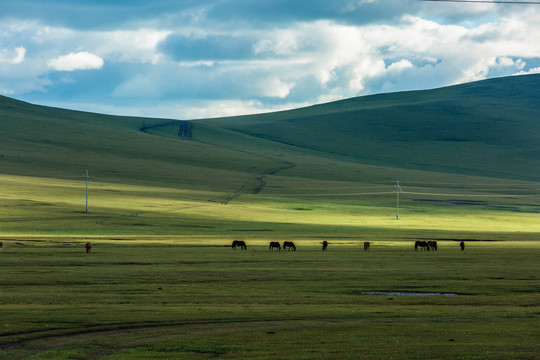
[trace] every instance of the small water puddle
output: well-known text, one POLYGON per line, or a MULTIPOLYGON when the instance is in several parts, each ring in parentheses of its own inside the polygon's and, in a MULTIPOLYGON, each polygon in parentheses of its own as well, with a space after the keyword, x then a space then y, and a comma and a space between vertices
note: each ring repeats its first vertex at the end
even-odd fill
POLYGON ((455 296, 459 294, 454 293, 429 292, 414 292, 392 291, 363 291, 362 294, 369 295, 403 295, 424 296, 428 295, 443 296, 455 296))

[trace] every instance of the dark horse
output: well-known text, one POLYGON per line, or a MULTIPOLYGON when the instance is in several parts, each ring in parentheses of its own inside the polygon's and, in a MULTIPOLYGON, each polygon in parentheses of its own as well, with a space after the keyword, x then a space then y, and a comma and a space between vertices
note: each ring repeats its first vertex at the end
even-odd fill
POLYGON ((87 242, 85 245, 86 253, 87 253, 91 252, 91 248, 92 246, 91 242, 87 242))
POLYGON ((364 251, 368 251, 370 248, 370 242, 364 242, 364 251))
POLYGON ((281 250, 281 247, 279 242, 270 242, 269 247, 269 251, 273 251, 274 247, 275 248, 279 251, 281 250))
POLYGON ((428 245, 426 241, 416 241, 415 244, 415 251, 418 251, 419 246, 421 250, 427 250, 428 245))
POLYGON ((462 240, 460 243, 461 252, 462 251, 466 250, 465 249, 465 244, 462 240))
POLYGON ((0 241, 0 250, 4 249, 3 248, 3 242, 0 241))
POLYGON ((324 242, 323 240, 322 246, 323 244, 322 249, 324 251, 326 251, 328 246, 328 242, 325 240, 324 242))
POLYGON ((437 241, 428 241, 427 244, 427 250, 430 251, 437 251, 437 241))
POLYGON ((232 244, 232 249, 235 250, 238 245, 241 249, 242 250, 247 250, 247 246, 245 242, 240 240, 234 240, 232 244))
POLYGON ((287 251, 296 251, 296 247, 294 243, 292 242, 285 241, 283 244, 283 248, 284 250, 287 249, 287 251))

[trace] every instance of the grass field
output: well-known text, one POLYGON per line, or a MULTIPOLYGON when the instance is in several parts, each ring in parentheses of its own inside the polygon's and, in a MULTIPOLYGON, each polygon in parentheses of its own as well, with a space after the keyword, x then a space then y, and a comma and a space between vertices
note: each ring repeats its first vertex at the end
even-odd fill
POLYGON ((538 260, 540 249, 537 242, 512 239, 496 243, 467 242, 466 252, 460 252, 457 241, 439 241, 439 252, 415 252, 411 242, 374 241, 370 252, 363 252, 359 243, 342 244, 332 239, 328 251, 322 252, 318 242, 299 242, 297 252, 268 252, 264 236, 248 242, 248 251, 233 250, 220 237, 200 239, 198 245, 180 238, 156 239, 143 237, 131 238, 131 243, 104 238, 95 240, 92 254, 84 254, 83 239, 54 237, 55 242, 34 242, 27 239, 7 246, 2 253, 2 314, 0 333, 1 359, 127 359, 140 358, 163 359, 315 359, 536 359, 540 350, 538 320, 540 309, 538 301, 540 264, 538 260), (453 293, 458 295, 366 295, 371 291, 391 291, 453 293))
MULTIPOLYGON (((268 194, 240 195, 227 204, 207 200, 227 196, 222 193, 97 182, 90 184, 90 212, 85 213, 84 181, 77 181, 2 175, 0 214, 4 247, 0 253, 2 301, 0 327, 0 359, 308 359, 535 359, 540 348, 538 344, 540 251, 537 199, 533 183, 510 181, 507 186, 516 196, 484 198, 479 202, 451 197, 418 200, 417 195, 402 193, 400 220, 395 219, 395 193, 376 195, 370 198, 343 196, 315 198, 271 195, 274 177, 268 177, 268 194), (414 252, 413 244, 416 239, 436 239, 440 245, 437 252, 414 252), (297 252, 268 252, 268 243, 275 240, 296 242, 297 252), (372 291, 450 293, 458 295, 369 295, 372 291), (232 239, 247 241, 248 251, 230 250, 232 239), (93 253, 85 254, 83 244, 93 242, 93 253), (323 239, 330 242, 328 252, 320 251, 323 239), (373 244, 369 253, 362 250, 364 240, 373 244), (459 251, 459 240, 466 241, 466 252, 459 251)), ((281 193, 286 182, 277 178, 281 193)), ((295 191, 288 178, 289 191, 295 191)))
POLYGON ((0 97, 0 242, 0 359, 522 359, 538 359, 540 332, 540 224, 539 109, 540 75, 486 81, 430 91, 365 97, 286 112, 193 122, 193 138, 178 138, 178 123, 169 120, 115 117, 42 107, 0 97), (269 241, 295 241, 297 252, 268 252, 269 241), (414 252, 415 240, 438 240, 438 252, 414 252), (232 240, 246 240, 248 251, 230 250, 232 240), (90 170, 88 213, 86 207, 84 171, 90 170), (447 293, 452 295, 398 295, 393 292, 447 293), (85 242, 94 244, 91 254, 84 253, 85 242), (363 252, 363 241, 373 243, 370 252, 363 252), (323 240, 330 242, 328 252, 320 251, 323 240), (396 184, 400 180, 398 220, 396 184), (466 241, 466 252, 460 252, 459 241, 466 241))

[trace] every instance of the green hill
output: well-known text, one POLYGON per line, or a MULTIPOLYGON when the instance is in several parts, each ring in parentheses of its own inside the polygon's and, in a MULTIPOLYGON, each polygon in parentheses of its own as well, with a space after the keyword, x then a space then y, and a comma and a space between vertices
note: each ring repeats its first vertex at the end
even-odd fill
MULTIPOLYGON (((71 178, 70 172, 80 173, 83 169, 90 168, 108 180, 136 182, 186 182, 185 175, 192 166, 203 172, 263 173, 292 167, 288 162, 294 162, 294 157, 309 152, 309 161, 325 163, 330 158, 356 164, 368 164, 395 168, 533 180, 540 180, 540 103, 540 75, 494 79, 439 89, 367 96, 294 110, 266 114, 194 121, 191 139, 177 137, 179 124, 170 120, 109 116, 37 106, 4 97, 0 98, 0 152, 3 173, 71 178)), ((312 169, 308 177, 333 178, 325 169, 312 169)), ((193 180, 198 183, 206 175, 193 180)))
POLYGON ((540 179, 540 87, 540 76, 533 75, 495 79, 433 90, 408 92, 361 97, 297 110, 271 114, 212 120, 205 123, 253 136, 331 154, 337 154, 349 157, 352 161, 387 166, 507 178, 540 179))
POLYGON ((110 116, 51 108, 0 97, 0 243, 2 318, 0 325, 0 359, 92 359, 325 358, 413 358, 532 359, 539 353, 538 336, 540 173, 539 75, 495 79, 434 90, 370 96, 269 114, 180 122, 173 120, 110 116), (298 251, 269 252, 269 241, 294 241, 298 251), (438 251, 413 251, 417 240, 438 241, 438 251), (83 172, 90 170, 89 211, 85 211, 86 189, 83 172), (232 240, 246 240, 247 251, 231 250, 232 240), (92 242, 92 252, 85 253, 85 243, 92 242), (320 251, 323 241, 329 242, 328 251, 320 251), (371 242, 370 251, 364 251, 364 241, 371 242), (467 242, 466 251, 460 251, 460 241, 467 242))
POLYGON ((0 96, 0 220, 3 230, 13 233, 96 234, 207 234, 245 234, 246 229, 285 234, 355 234, 360 229, 394 229, 396 198, 393 185, 399 180, 403 190, 400 205, 405 213, 415 214, 410 223, 400 222, 404 230, 421 229, 485 231, 520 231, 525 228, 534 232, 538 210, 540 171, 540 107, 537 101, 540 90, 540 75, 530 75, 489 80, 439 89, 362 97, 299 109, 266 114, 181 122, 169 119, 155 119, 101 115, 34 105, 0 96), (81 217, 80 212, 84 207, 84 173, 88 168, 91 178, 91 214, 81 217))

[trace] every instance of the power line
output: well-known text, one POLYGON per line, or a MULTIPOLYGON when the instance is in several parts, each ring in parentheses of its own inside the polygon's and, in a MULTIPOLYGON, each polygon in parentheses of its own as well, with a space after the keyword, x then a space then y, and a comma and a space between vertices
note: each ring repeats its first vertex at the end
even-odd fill
POLYGON ((387 191, 385 192, 377 192, 355 193, 327 193, 309 194, 305 194, 299 193, 301 194, 289 193, 265 193, 262 195, 267 196, 281 196, 304 197, 314 197, 337 196, 354 196, 373 195, 392 194, 395 192, 391 191, 387 191))
POLYGON ((85 177, 86 191, 86 211, 84 212, 88 213, 88 183, 90 180, 88 170, 86 170, 85 174, 83 176, 85 177))
POLYGON ((515 1, 495 0, 491 0, 493 1, 487 0, 422 0, 420 1, 441 2, 466 3, 474 3, 495 4, 511 4, 532 5, 540 5, 540 1, 515 1))
POLYGON ((439 193, 434 193, 416 192, 412 192, 404 191, 403 194, 423 195, 428 196, 435 196, 458 197, 535 197, 540 196, 540 195, 522 194, 523 195, 517 194, 461 194, 439 193))
POLYGON ((399 193, 402 192, 403 192, 399 184, 399 181, 397 181, 395 186, 394 187, 394 192, 395 192, 397 197, 396 208, 396 220, 400 219, 399 218, 399 193))

